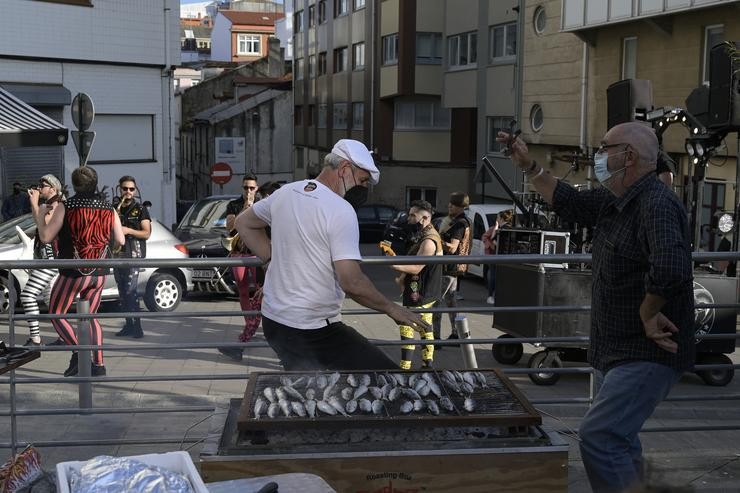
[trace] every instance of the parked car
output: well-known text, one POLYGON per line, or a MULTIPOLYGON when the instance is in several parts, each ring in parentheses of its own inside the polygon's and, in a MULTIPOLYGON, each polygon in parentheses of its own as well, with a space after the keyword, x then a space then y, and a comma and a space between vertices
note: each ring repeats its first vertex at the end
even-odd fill
MULTIPOLYGON (((148 310, 166 312, 175 310, 183 298, 186 291, 192 289, 192 271, 187 268, 160 267, 143 269, 140 273, 138 280, 138 292, 142 297, 148 310)), ((33 238, 36 232, 36 226, 31 215, 27 214, 0 224, 0 260, 31 260, 33 256, 33 238)), ((152 219, 152 233, 147 243, 147 258, 176 259, 187 258, 187 249, 169 230, 155 219, 152 219)), ((10 305, 9 275, 7 270, 0 269, 0 313, 8 313, 10 305)), ((118 300, 118 292, 114 277, 110 274, 106 280, 102 295, 103 300, 118 300)), ((28 279, 28 271, 21 269, 13 269, 15 288, 18 296, 28 279)), ((48 303, 49 289, 41 295, 43 303, 48 303)))
MULTIPOLYGON (((238 198, 238 195, 215 195, 198 200, 192 205, 175 230, 174 234, 186 247, 188 254, 191 258, 202 258, 206 257, 217 258, 226 257, 229 253, 224 245, 229 233, 226 228, 226 209, 229 202, 238 198)), ((193 281, 194 291, 207 292, 217 292, 235 294, 236 290, 230 268, 199 268, 193 270, 193 281)))
POLYGON ((362 205, 357 209, 357 213, 361 242, 378 242, 382 240, 385 229, 388 224, 399 211, 396 207, 378 204, 362 205))

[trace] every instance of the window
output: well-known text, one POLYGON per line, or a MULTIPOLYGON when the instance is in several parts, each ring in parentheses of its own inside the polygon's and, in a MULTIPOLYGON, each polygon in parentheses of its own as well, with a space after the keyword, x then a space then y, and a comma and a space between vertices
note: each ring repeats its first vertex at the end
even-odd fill
POLYGON ((303 124, 303 107, 299 105, 298 105, 294 107, 294 126, 302 126, 303 124))
POLYGON ((430 33, 420 32, 416 34, 416 64, 442 64, 442 37, 441 33, 430 33))
POLYGON ((507 117, 495 116, 493 117, 487 117, 488 130, 487 149, 487 153, 502 153, 506 145, 496 142, 496 136, 499 131, 509 131, 511 122, 513 121, 513 117, 507 117))
POLYGON ((314 55, 310 55, 308 59, 309 78, 313 78, 316 77, 316 56, 314 55))
POLYGON ((364 127, 364 102, 356 102, 352 104, 352 130, 362 130, 364 127))
POLYGON ((703 76, 702 83, 709 86, 710 74, 710 52, 712 47, 724 41, 725 40, 724 33, 724 29, 723 25, 714 25, 705 27, 704 38, 703 65, 702 64, 703 72, 703 76))
POLYGON ((348 0, 334 0, 334 17, 339 17, 348 14, 348 0))
POLYGON ((321 52, 318 56, 318 74, 319 76, 324 75, 327 73, 327 56, 326 52, 321 52))
POLYGON ((327 17, 326 16, 326 0, 320 0, 318 4, 318 24, 322 24, 326 22, 327 17))
POLYGON ((543 6, 538 6, 535 10, 533 17, 533 24, 535 31, 538 35, 542 35, 544 33, 546 25, 546 15, 545 10, 543 6))
POLYGON ((398 32, 390 35, 384 36, 382 38, 382 64, 387 65, 398 64, 398 32))
POLYGON ((623 39, 622 65, 621 78, 624 79, 632 79, 636 77, 636 67, 637 45, 637 37, 629 37, 623 39))
POLYGON ((494 26, 490 28, 490 40, 491 44, 490 49, 491 57, 491 61, 499 61, 507 59, 513 59, 517 53, 517 23, 503 24, 505 25, 494 26))
POLYGON ((542 108, 539 104, 535 104, 532 108, 530 114, 530 123, 531 127, 534 132, 539 132, 543 128, 544 122, 544 118, 542 108))
POLYGON ((338 73, 347 70, 348 54, 348 49, 349 48, 345 47, 334 49, 334 73, 338 73))
POLYGON ((304 77, 304 60, 301 58, 297 58, 294 62, 294 69, 295 79, 298 80, 302 80, 304 77))
POLYGON ((318 107, 318 125, 317 123, 318 128, 326 128, 327 122, 327 105, 325 104, 319 104, 318 107))
POLYGON ((347 103, 333 103, 333 129, 347 129, 347 103))
POLYGON ((308 108, 308 126, 315 126, 316 124, 316 106, 314 105, 309 105, 308 108))
POLYGON ((407 187, 406 192, 406 203, 410 208, 410 204, 418 200, 424 200, 430 203, 432 207, 436 209, 437 192, 437 188, 415 187, 407 187))
POLYGON ((437 99, 409 100, 397 99, 394 107, 395 113, 395 129, 449 129, 450 125, 450 110, 441 106, 441 102, 437 99))
POLYGON ((477 33, 471 32, 449 37, 449 64, 450 68, 467 68, 474 67, 477 62, 477 33))
POLYGON ((294 13, 294 33, 299 33, 303 31, 303 10, 300 10, 294 13))
POLYGON ((365 0, 354 0, 354 10, 357 10, 365 8, 365 0))
POLYGON ((305 158, 304 154, 305 148, 300 147, 296 147, 296 169, 300 169, 304 168, 305 164, 305 158))
POLYGON ((315 5, 310 5, 308 8, 308 27, 310 28, 314 27, 316 23, 315 10, 316 10, 315 5))
POLYGON ((353 59, 352 66, 353 70, 360 70, 364 69, 365 65, 365 46, 364 42, 353 44, 353 59))
POLYGON ((259 35, 238 34, 238 55, 261 55, 261 40, 259 35))

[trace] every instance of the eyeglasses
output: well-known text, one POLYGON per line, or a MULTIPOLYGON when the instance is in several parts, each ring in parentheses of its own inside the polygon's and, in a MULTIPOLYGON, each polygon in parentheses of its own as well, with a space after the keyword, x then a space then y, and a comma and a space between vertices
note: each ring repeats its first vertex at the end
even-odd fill
POLYGON ((258 187, 254 186, 244 186, 243 188, 244 190, 253 191, 257 190, 258 187))
POLYGON ((622 145, 629 146, 631 145, 628 143, 622 143, 604 144, 602 143, 600 147, 597 149, 596 154, 601 153, 607 150, 607 149, 622 145))
POLYGON ((134 192, 136 189, 136 187, 121 187, 122 192, 123 191, 127 191, 134 192))

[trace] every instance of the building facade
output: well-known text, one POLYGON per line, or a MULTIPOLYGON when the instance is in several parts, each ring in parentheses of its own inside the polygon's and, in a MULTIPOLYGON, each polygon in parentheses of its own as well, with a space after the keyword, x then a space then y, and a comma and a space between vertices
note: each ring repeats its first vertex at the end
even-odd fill
POLYGON ((381 2, 357 0, 295 0, 293 24, 295 122, 294 136, 296 177, 314 176, 319 170, 324 157, 340 138, 352 138, 364 142, 376 155, 376 160, 381 169, 381 183, 371 190, 370 201, 403 207, 417 199, 426 199, 438 208, 445 209, 449 193, 460 190, 470 192, 475 166, 475 147, 470 135, 475 111, 468 108, 446 108, 443 104, 444 49, 442 41, 445 24, 444 0, 388 0, 381 2))
POLYGON ((213 194, 241 194, 242 177, 248 173, 255 174, 261 184, 270 181, 287 182, 293 180, 290 142, 292 138, 292 87, 291 74, 285 72, 285 64, 280 55, 279 41, 274 39, 270 41, 269 56, 254 62, 226 70, 182 92, 177 98, 181 111, 179 139, 178 184, 177 196, 179 200, 193 200, 213 194), (232 179, 224 185, 215 185, 210 178, 211 167, 217 162, 226 162, 232 168, 232 179))
MULTIPOLYGON (((3 5, 5 27, 0 34, 0 86, 69 128, 74 129, 69 106, 73 97, 80 92, 88 94, 94 102, 96 115, 90 130, 97 132, 88 163, 98 171, 100 186, 114 188, 120 175, 134 175, 140 185, 141 198, 153 202, 152 214, 167 225, 175 221, 175 166, 172 147, 173 66, 179 65, 179 6, 175 0, 120 2, 116 0, 61 0, 53 1, 6 0, 3 5)), ((35 183, 44 173, 54 173, 68 183, 72 172, 80 163, 71 138, 63 149, 6 149, 0 153, 0 172, 4 195, 12 182, 35 183)))
POLYGON ((254 12, 231 10, 221 10, 216 14, 211 35, 211 59, 216 61, 251 62, 259 59, 267 55, 269 38, 275 35, 275 21, 284 17, 283 12, 254 12))

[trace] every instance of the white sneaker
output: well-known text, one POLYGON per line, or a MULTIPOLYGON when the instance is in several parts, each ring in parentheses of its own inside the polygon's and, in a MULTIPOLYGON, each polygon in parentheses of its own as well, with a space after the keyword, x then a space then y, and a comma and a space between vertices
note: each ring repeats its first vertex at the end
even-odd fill
POLYGON ((454 297, 456 301, 459 301, 464 300, 464 297, 459 293, 455 293, 454 297))
POLYGON ((495 301, 493 296, 489 296, 486 301, 487 304, 491 304, 491 305, 495 304, 495 301))

